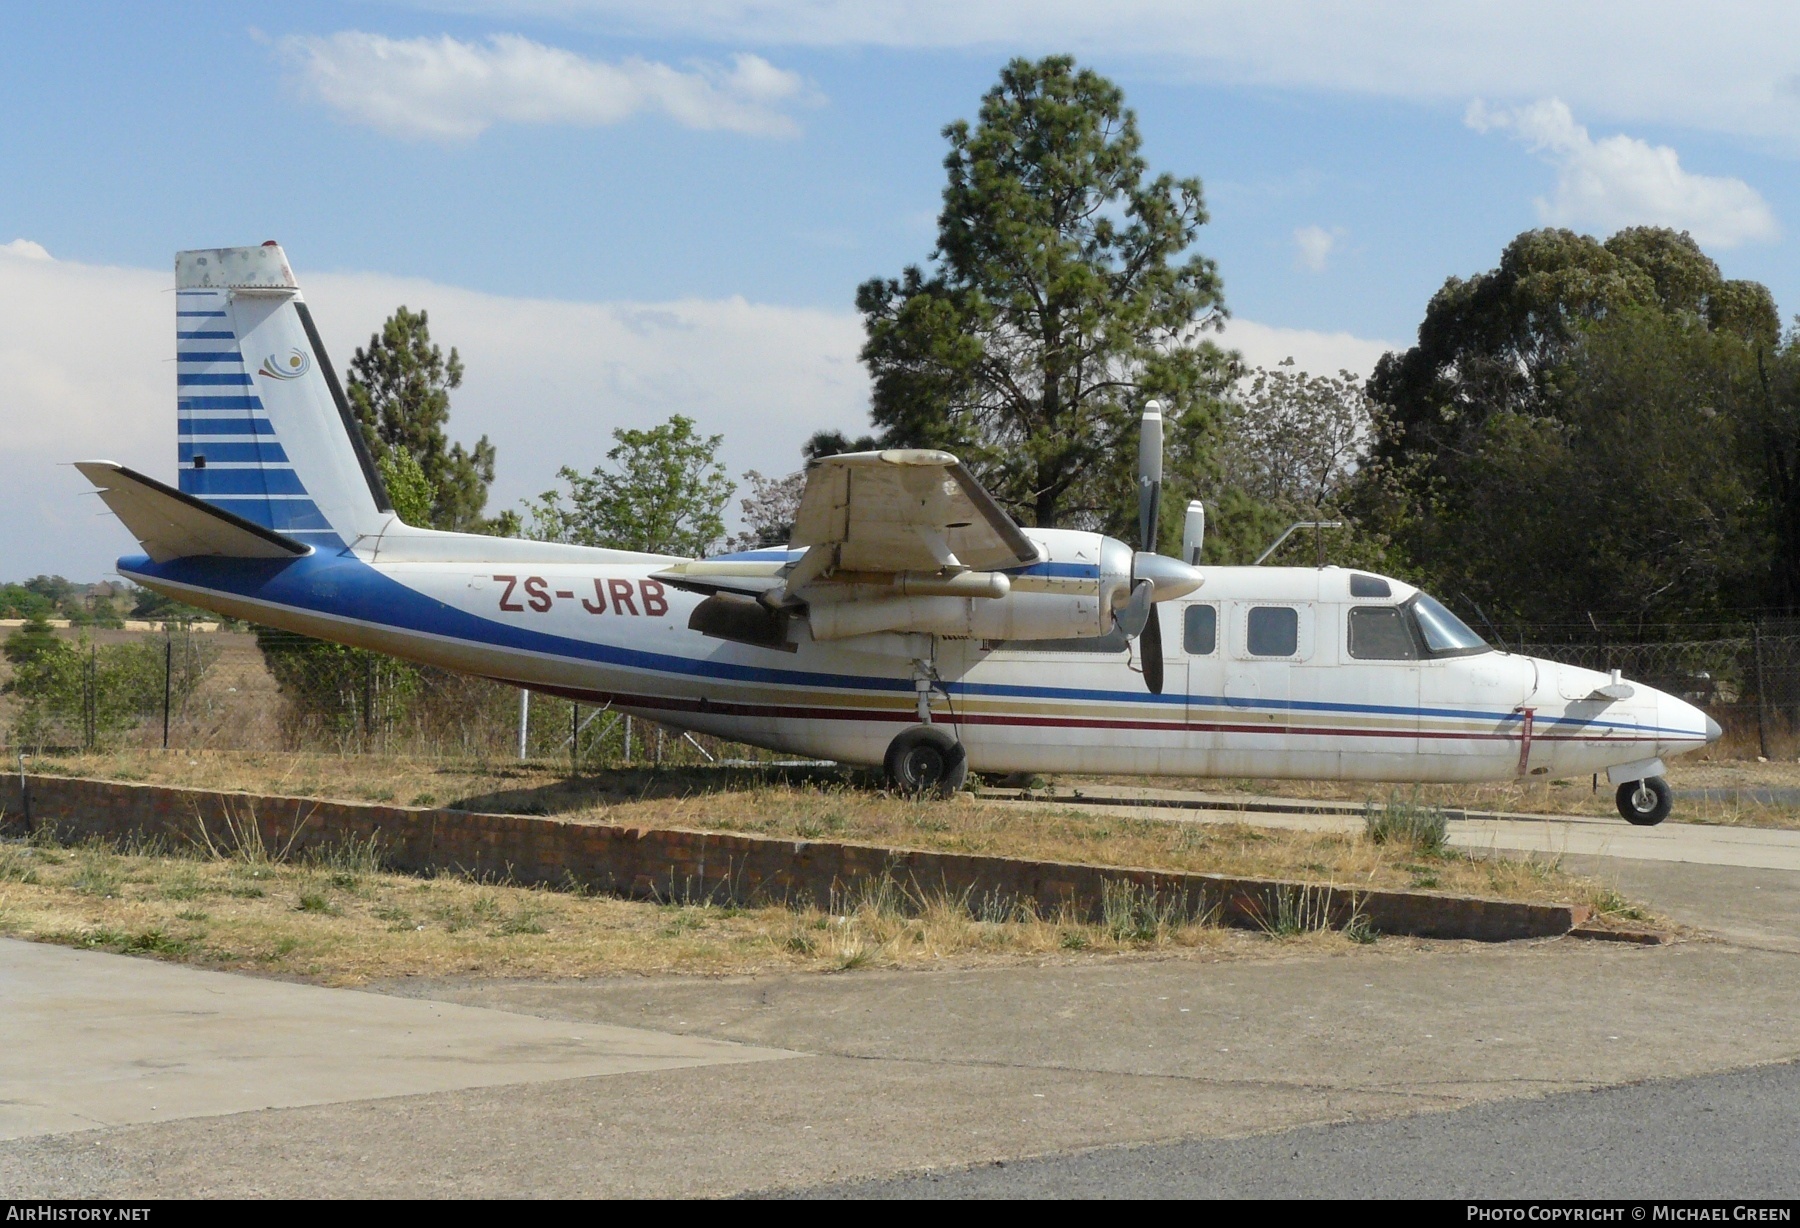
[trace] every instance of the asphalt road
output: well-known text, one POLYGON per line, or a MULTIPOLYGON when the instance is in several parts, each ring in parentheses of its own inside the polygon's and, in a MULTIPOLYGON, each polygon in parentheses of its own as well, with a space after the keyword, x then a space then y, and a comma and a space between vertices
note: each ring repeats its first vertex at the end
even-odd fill
POLYGON ((881 1181, 852 1183, 789 1191, 786 1196, 810 1198, 1083 1198, 1632 1199, 1792 1199, 1800 1196, 1800 1064, 1789 1063, 1712 1076, 1646 1083, 1376 1122, 1356 1122, 1227 1140, 1197 1140, 1043 1157, 881 1181))

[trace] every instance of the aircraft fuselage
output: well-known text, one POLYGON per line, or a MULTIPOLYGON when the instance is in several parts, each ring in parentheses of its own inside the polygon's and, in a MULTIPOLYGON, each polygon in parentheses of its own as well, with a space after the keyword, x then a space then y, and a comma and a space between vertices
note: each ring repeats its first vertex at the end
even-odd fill
MULTIPOLYGON (((1359 658, 1349 640, 1351 611, 1401 607, 1414 590, 1392 580, 1387 598, 1350 597, 1344 569, 1209 567, 1201 591, 1163 604, 1165 693, 1146 691, 1135 645, 1110 653, 938 638, 930 694, 931 720, 952 730, 979 772, 1064 772, 1448 782, 1589 774, 1691 751, 1718 734, 1704 713, 1675 697, 1591 671, 1496 650, 1404 660, 1359 658), (1274 624, 1289 641, 1253 643, 1252 621, 1274 624)), ((121 559, 128 577, 173 597, 248 620, 631 712, 668 724, 778 751, 876 765, 898 732, 917 723, 913 635, 815 643, 802 632, 789 651, 713 639, 687 628, 698 597, 652 578, 666 563, 382 562, 348 551, 289 560, 121 559)))

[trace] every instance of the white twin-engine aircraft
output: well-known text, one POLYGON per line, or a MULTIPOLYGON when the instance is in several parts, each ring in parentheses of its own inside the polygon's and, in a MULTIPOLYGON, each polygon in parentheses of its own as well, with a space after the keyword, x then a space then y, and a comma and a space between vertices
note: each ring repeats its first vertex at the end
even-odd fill
MULTIPOLYGON (((951 790, 971 768, 986 773, 1064 772, 1461 783, 1606 771, 1627 820, 1659 823, 1672 804, 1661 760, 1716 740, 1720 727, 1689 703, 1618 677, 1495 650, 1430 596, 1396 580, 1341 568, 1197 567, 1203 518, 1194 504, 1179 561, 1091 532, 1019 527, 951 454, 899 449, 828 457, 812 464, 789 547, 699 560, 437 531, 404 524, 392 510, 281 247, 268 245, 183 252, 176 257, 178 488, 106 461, 78 464, 146 552, 119 560, 120 572, 150 589, 227 615, 588 702, 761 747, 861 764, 878 763, 905 790, 951 790)), ((1149 547, 1160 494, 1162 422, 1154 403, 1144 412, 1140 459, 1140 542, 1149 547)))

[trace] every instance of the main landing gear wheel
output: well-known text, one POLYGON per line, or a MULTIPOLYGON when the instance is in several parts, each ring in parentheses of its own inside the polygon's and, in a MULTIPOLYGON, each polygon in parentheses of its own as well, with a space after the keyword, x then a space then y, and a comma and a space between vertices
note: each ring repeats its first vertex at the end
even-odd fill
POLYGON ((1653 826, 1662 822, 1669 814, 1672 808, 1673 794, 1666 780, 1661 777, 1650 777, 1637 781, 1629 781, 1620 785, 1616 794, 1616 804, 1621 815, 1630 823, 1641 826, 1653 826))
POLYGON ((932 794, 947 798, 960 789, 967 776, 966 750, 949 733, 936 726, 919 726, 907 730, 896 737, 888 749, 884 763, 887 777, 897 791, 909 795, 932 794))

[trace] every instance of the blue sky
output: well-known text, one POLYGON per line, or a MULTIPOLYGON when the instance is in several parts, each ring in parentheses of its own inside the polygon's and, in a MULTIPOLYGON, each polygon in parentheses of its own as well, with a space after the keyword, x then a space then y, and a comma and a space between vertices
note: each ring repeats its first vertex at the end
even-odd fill
POLYGON ((1689 227, 1730 274, 1765 281, 1789 314, 1800 307, 1792 234, 1800 221, 1799 19, 1773 4, 1466 4, 1123 0, 1107 6, 910 3, 564 0, 510 4, 9 5, 0 15, 0 250, 0 418, 64 417, 68 430, 14 432, 0 447, 0 481, 32 495, 0 511, 0 579, 49 569, 96 579, 127 546, 117 525, 93 524, 77 477, 51 463, 97 453, 173 469, 172 394, 166 386, 166 301, 154 294, 176 248, 281 239, 315 306, 339 364, 401 295, 434 311, 441 340, 463 345, 472 373, 452 430, 489 433, 501 447, 500 505, 544 488, 558 463, 597 463, 610 430, 688 411, 725 436, 732 467, 792 468, 799 439, 818 425, 861 425, 851 298, 858 281, 925 258, 933 240, 946 121, 971 115, 1008 56, 1067 50, 1120 83, 1139 115, 1152 168, 1203 179, 1213 214, 1199 247, 1220 262, 1238 343, 1257 362, 1294 351, 1306 366, 1359 365, 1412 335, 1427 298, 1446 276, 1490 268, 1507 238, 1550 220, 1599 234, 1636 221, 1689 227), (36 333, 47 307, 102 322, 78 347, 36 333), (91 368, 95 344, 117 356, 104 384, 91 368))

